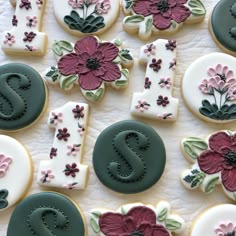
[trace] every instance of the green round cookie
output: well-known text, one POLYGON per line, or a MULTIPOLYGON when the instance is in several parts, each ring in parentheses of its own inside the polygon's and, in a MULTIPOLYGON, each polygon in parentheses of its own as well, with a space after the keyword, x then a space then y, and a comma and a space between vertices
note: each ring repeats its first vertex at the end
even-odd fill
POLYGON ((64 195, 52 192, 42 192, 35 194, 31 195, 22 201, 15 209, 11 217, 7 232, 7 236, 30 236, 34 235, 41 236, 85 236, 85 228, 84 224, 83 219, 79 210, 75 204, 68 198, 64 195))
POLYGON ((47 91, 44 82, 38 72, 32 68, 26 65, 18 63, 11 63, 0 66, 0 130, 9 131, 15 131, 26 127, 32 124, 40 115, 42 113, 47 102, 47 91))
POLYGON ((214 8, 211 17, 210 28, 211 26, 212 33, 215 38, 220 45, 227 50, 233 52, 235 55, 236 51, 236 0, 220 0, 214 8))
POLYGON ((96 142, 93 153, 93 164, 95 172, 100 181, 107 187, 117 192, 129 194, 141 192, 151 187, 159 180, 163 173, 165 167, 166 159, 165 147, 163 141, 153 128, 143 123, 135 121, 123 121, 114 124, 103 131, 99 136, 96 142))

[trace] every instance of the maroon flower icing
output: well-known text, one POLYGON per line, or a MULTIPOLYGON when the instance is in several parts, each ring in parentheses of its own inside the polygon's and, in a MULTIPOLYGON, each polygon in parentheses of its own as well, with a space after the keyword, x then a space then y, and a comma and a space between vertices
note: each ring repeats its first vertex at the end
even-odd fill
POLYGON ((70 136, 69 132, 68 134, 68 129, 66 128, 62 128, 64 129, 58 129, 57 139, 58 138, 60 140, 68 141, 68 139, 70 136))
POLYGON ((140 14, 144 16, 154 15, 153 16, 153 23, 156 28, 162 30, 168 29, 171 25, 171 20, 173 20, 178 23, 182 23, 183 22, 191 15, 191 11, 185 6, 183 5, 187 3, 187 0, 136 0, 133 6, 133 9, 136 14, 140 14))
POLYGON ((67 168, 63 171, 67 177, 68 176, 76 177, 76 173, 80 172, 79 171, 78 167, 77 169, 77 165, 76 163, 72 163, 70 166, 70 164, 66 164, 65 168, 66 167, 67 168))
POLYGON ((108 82, 113 82, 121 77, 121 73, 119 67, 112 61, 118 56, 119 50, 114 44, 107 42, 103 43, 99 43, 97 39, 92 36, 88 36, 76 42, 74 47, 75 53, 67 54, 60 59, 58 63, 58 68, 61 74, 66 76, 74 74, 77 74, 79 77, 78 81, 80 85, 80 87, 86 90, 94 90, 100 87, 103 81, 108 82))
POLYGON ((72 111, 74 115, 74 118, 79 119, 84 117, 84 106, 82 106, 76 105, 76 106, 72 111))
POLYGON ((102 232, 107 236, 170 236, 170 235, 163 225, 156 225, 156 215, 154 211, 147 207, 143 206, 138 206, 133 208, 125 215, 121 215, 123 214, 109 212, 104 214, 100 216, 99 221, 99 225, 102 232))
POLYGON ((221 172, 221 177, 223 186, 230 192, 236 192, 236 134, 231 136, 224 132, 220 132, 212 135, 209 139, 209 150, 204 151, 198 158, 198 162, 200 169, 204 172, 208 174, 213 174, 221 172))
POLYGON ((157 105, 161 106, 166 107, 169 103, 168 97, 165 96, 164 98, 162 95, 160 95, 157 100, 157 105))

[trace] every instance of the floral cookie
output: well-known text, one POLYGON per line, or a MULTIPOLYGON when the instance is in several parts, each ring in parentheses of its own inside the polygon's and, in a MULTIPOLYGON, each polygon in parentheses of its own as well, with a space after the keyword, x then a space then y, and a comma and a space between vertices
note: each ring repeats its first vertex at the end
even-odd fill
POLYGON ((141 39, 146 40, 150 38, 152 34, 156 35, 161 34, 172 34, 176 32, 181 28, 184 23, 196 23, 201 21, 204 19, 206 12, 205 8, 201 0, 122 0, 123 9, 126 15, 127 15, 123 21, 124 29, 128 32, 133 33, 137 33, 141 39))
POLYGON ((141 203, 128 204, 121 206, 116 212, 104 209, 95 209, 90 212, 90 225, 95 233, 101 236, 110 236, 117 235, 115 236, 131 235, 144 236, 148 235, 157 236, 170 236, 174 233, 182 233, 185 227, 185 223, 183 219, 177 215, 171 214, 171 208, 169 203, 164 201, 160 201, 155 208, 151 205, 145 205, 141 203))
POLYGON ((217 184, 221 184, 226 195, 232 199, 236 201, 236 150, 235 146, 236 134, 235 132, 227 131, 218 131, 208 136, 205 140, 200 138, 190 137, 183 140, 182 145, 183 151, 185 156, 193 165, 191 169, 185 170, 182 174, 181 179, 185 187, 191 189, 195 189, 200 187, 203 192, 207 193, 211 193, 214 189, 217 184))
POLYGON ((76 236, 74 235, 82 236, 86 236, 87 234, 83 217, 81 212, 78 206, 74 203, 67 197, 61 194, 56 193, 52 192, 42 192, 35 194, 31 195, 24 199, 15 209, 12 215, 9 223, 7 232, 7 236, 12 236, 19 235, 30 236, 34 235, 43 236, 50 236, 54 235, 59 236, 76 236))
POLYGON ((26 65, 17 63, 11 63, 0 66, 0 130, 9 131, 18 131, 24 128, 28 127, 37 121, 46 108, 47 104, 47 89, 40 75, 32 68, 26 65))
POLYGON ((190 236, 198 236, 202 235, 213 236, 232 236, 236 235, 236 206, 231 204, 221 204, 223 205, 218 205, 213 207, 206 210, 197 218, 192 227, 191 231, 190 236))
POLYGON ((102 98, 105 92, 105 84, 109 84, 116 89, 124 88, 128 85, 129 75, 129 70, 122 67, 130 67, 133 63, 133 59, 128 49, 121 49, 122 41, 120 40, 116 40, 112 43, 99 41, 99 39, 93 36, 88 36, 78 41, 74 45, 65 41, 58 41, 53 44, 53 50, 58 62, 56 66, 52 66, 45 72, 45 79, 50 83, 55 84, 59 84, 62 89, 66 91, 71 90, 75 85, 79 85, 82 93, 88 100, 93 102, 98 101, 102 98))
POLYGON ((156 183, 161 177, 165 168, 166 156, 164 143, 156 131, 149 126, 143 123, 135 121, 122 121, 112 125, 104 130, 97 139, 93 153, 93 164, 95 172, 100 181, 107 187, 117 192, 129 194, 134 193, 138 193, 148 189, 156 183))
POLYGON ((8 136, 0 135, 0 212, 5 210, 14 205, 26 195, 30 186, 32 181, 33 169, 32 161, 30 155, 24 147, 16 140, 8 136))
POLYGON ((54 12, 58 22, 65 30, 72 34, 79 36, 90 34, 96 35, 101 34, 108 30, 113 24, 116 20, 119 14, 120 8, 120 4, 119 0, 63 0, 57 1, 59 0, 54 0, 54 12))
POLYGON ((216 123, 222 123, 231 122, 236 119, 236 59, 229 55, 221 53, 211 53, 200 58, 195 61, 187 70, 183 78, 182 85, 182 93, 185 101, 190 110, 198 116, 204 120, 216 123))
POLYGON ((2 48, 5 53, 12 54, 26 55, 33 56, 33 55, 40 56, 44 55, 46 53, 47 41, 47 36, 44 32, 40 32, 42 24, 43 16, 46 3, 46 0, 11 0, 11 3, 15 6, 16 4, 16 10, 15 14, 12 19, 12 23, 13 29, 9 31, 3 32, 2 48))
POLYGON ((49 156, 49 160, 45 160, 40 162, 37 181, 40 185, 54 187, 70 189, 84 189, 87 182, 88 171, 88 166, 81 164, 83 151, 87 129, 89 108, 87 104, 71 102, 69 102, 62 107, 51 112, 47 123, 53 128, 56 129, 54 140, 49 156))
POLYGON ((177 116, 178 106, 179 102, 178 99, 172 97, 172 93, 174 82, 174 77, 176 65, 176 49, 177 45, 175 40, 167 40, 159 39, 153 43, 148 44, 141 48, 140 62, 147 64, 144 86, 144 93, 134 93, 131 106, 131 112, 133 115, 145 117, 153 119, 168 121, 176 120, 177 116))
POLYGON ((209 29, 213 38, 217 44, 221 49, 227 53, 231 54, 236 57, 236 1, 234 0, 220 0, 214 8, 212 12, 211 16, 209 20, 209 29))

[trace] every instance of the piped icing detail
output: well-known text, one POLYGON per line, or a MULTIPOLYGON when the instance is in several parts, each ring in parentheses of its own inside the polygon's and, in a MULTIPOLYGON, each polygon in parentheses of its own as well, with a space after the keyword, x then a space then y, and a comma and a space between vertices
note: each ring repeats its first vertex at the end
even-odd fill
POLYGON ((0 178, 4 177, 9 167, 12 162, 13 161, 11 157, 8 157, 3 154, 0 154, 0 178))
POLYGON ((232 223, 233 222, 230 222, 226 223, 222 223, 217 226, 215 230, 216 236, 235 236, 236 234, 236 224, 232 223))

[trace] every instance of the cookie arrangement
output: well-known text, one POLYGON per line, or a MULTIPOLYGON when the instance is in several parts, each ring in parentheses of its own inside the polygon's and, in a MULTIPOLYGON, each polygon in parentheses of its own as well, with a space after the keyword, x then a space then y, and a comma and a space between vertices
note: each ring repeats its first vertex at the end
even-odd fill
POLYGON ((0 66, 0 131, 0 217, 5 227, 0 233, 8 235, 109 235, 159 235, 163 236, 180 235, 234 235, 236 231, 233 205, 225 204, 230 200, 236 200, 235 171, 235 133, 233 123, 235 116, 235 62, 234 53, 235 1, 222 0, 207 9, 207 1, 193 0, 126 0, 122 1, 92 0, 38 1, 22 0, 10 2, 16 9, 11 21, 13 27, 1 27, 9 30, 2 33, 1 48, 8 56, 9 62, 2 62, 0 66), (199 59, 188 54, 195 46, 186 50, 186 57, 191 58, 185 66, 181 57, 184 46, 178 34, 198 31, 198 27, 207 24, 200 22, 209 15, 209 40, 216 43, 225 53, 214 52, 209 54, 198 52, 199 59), (60 32, 60 36, 52 36, 44 19, 48 21, 54 20, 55 31, 60 32), (25 197, 33 184, 41 192, 25 197), (178 151, 181 138, 182 155, 191 163, 190 167, 179 152, 172 153, 175 147, 178 151), (183 78, 181 86, 183 102, 180 98, 180 90, 177 85, 181 74, 183 78), (219 14, 224 14, 223 27, 216 27, 219 22, 219 14), (183 204, 184 199, 196 201, 192 207, 183 204), (180 122, 189 129, 177 133, 180 122), (205 127, 206 132, 199 133, 198 124, 205 127), (223 204, 205 210, 214 202, 223 204), (48 7, 52 8, 55 15, 47 15, 48 7), (188 191, 184 187, 192 190, 198 188, 209 195, 196 191, 188 191), (117 20, 119 15, 122 22, 118 28, 117 20), (207 199, 200 205, 196 206, 200 199, 207 199), (11 216, 7 210, 13 206, 11 216), (183 116, 184 103, 187 108, 183 116), (194 120, 189 119, 192 111, 194 120), (211 129, 206 137, 209 124, 211 129), (33 56, 45 56, 41 59, 33 56), (221 197, 225 200, 215 201, 221 197), (224 33, 218 28, 224 28, 224 33), (36 174, 33 179, 33 169, 36 174), (197 212, 199 217, 194 219, 197 212))

